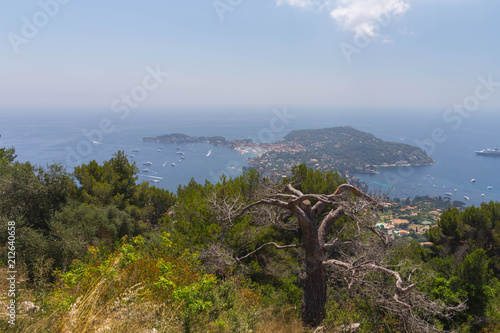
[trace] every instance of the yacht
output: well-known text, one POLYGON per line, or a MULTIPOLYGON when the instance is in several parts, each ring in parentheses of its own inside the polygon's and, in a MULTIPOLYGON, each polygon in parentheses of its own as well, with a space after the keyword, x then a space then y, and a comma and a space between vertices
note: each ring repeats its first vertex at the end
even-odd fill
POLYGON ((499 156, 500 158, 500 149, 483 149, 480 151, 475 151, 476 154, 481 155, 499 156))
POLYGON ((149 161, 145 162, 142 163, 142 164, 147 166, 151 166, 153 163, 149 161))

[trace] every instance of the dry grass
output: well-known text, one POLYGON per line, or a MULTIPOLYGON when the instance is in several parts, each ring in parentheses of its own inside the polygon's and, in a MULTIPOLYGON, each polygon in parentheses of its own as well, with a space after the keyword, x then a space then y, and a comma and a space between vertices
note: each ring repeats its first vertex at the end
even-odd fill
MULTIPOLYGON (((136 261, 126 261, 126 251, 132 251, 130 247, 123 248, 123 252, 116 252, 103 260, 96 256, 90 257, 90 263, 78 266, 74 272, 81 277, 77 282, 69 282, 62 277, 55 286, 45 282, 47 270, 44 264, 39 270, 36 282, 28 288, 24 278, 25 274, 19 273, 19 281, 23 281, 18 300, 18 304, 23 301, 30 301, 37 304, 41 310, 22 313, 18 310, 15 327, 9 326, 6 320, 7 293, 8 289, 6 268, 0 268, 0 301, 4 311, 0 320, 0 331, 8 332, 51 333, 91 333, 117 332, 158 333, 185 332, 188 325, 193 332, 290 333, 311 332, 304 329, 294 307, 265 306, 261 300, 261 295, 237 278, 212 287, 205 296, 189 294, 186 301, 172 299, 172 293, 159 289, 156 283, 160 277, 158 266, 165 265, 166 260, 173 260, 170 272, 178 287, 189 286, 202 286, 200 276, 180 258, 172 256, 161 259, 155 258, 140 252, 128 252, 130 258, 136 255, 136 261), (192 305, 198 302, 205 302, 202 309, 193 310, 192 305), (194 300, 190 297, 209 297, 194 300)), ((200 293, 200 289, 193 288, 195 293, 200 293)))

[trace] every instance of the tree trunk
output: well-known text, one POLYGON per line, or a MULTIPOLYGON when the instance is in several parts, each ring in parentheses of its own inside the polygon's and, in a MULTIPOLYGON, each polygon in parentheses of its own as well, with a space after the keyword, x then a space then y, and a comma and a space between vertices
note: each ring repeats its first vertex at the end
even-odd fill
POLYGON ((326 301, 326 280, 324 271, 320 262, 316 261, 315 262, 306 262, 306 275, 304 287, 304 291, 301 310, 302 320, 304 324, 314 327, 320 324, 324 316, 326 301))

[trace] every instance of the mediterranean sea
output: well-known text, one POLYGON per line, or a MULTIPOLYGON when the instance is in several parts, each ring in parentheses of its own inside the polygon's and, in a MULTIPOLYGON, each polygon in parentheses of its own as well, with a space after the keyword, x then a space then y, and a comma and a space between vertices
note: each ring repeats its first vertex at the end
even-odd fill
POLYGON ((228 139, 252 138, 255 142, 272 142, 280 139, 289 132, 296 129, 315 129, 339 126, 349 126, 372 134, 384 140, 420 146, 436 161, 435 165, 419 167, 378 168, 379 175, 355 175, 369 185, 371 191, 389 193, 390 197, 406 198, 423 195, 438 196, 450 196, 452 200, 460 200, 469 205, 491 200, 500 202, 500 158, 476 155, 474 151, 489 148, 500 148, 500 114, 496 111, 477 111, 466 118, 445 118, 445 110, 379 109, 351 109, 304 107, 263 106, 259 107, 226 107, 172 108, 141 110, 131 110, 129 114, 116 114, 108 110, 34 110, 0 109, 0 147, 15 147, 18 161, 44 166, 55 162, 63 164, 70 173, 75 166, 94 160, 101 162, 110 158, 117 150, 122 150, 136 162, 140 170, 139 181, 149 181, 155 185, 175 192, 179 185, 186 185, 192 178, 198 182, 216 182, 221 175, 238 176, 250 154, 244 154, 226 147, 214 147, 207 143, 177 145, 142 142, 142 138, 170 133, 182 133, 193 136, 222 136, 228 139), (184 152, 185 159, 180 159, 178 147, 184 152), (142 165, 149 161, 152 165, 142 165))

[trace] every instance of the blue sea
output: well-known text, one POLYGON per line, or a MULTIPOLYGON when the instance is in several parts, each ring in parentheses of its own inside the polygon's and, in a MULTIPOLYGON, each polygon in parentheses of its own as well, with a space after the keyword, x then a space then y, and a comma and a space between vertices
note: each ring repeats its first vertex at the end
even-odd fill
POLYGON ((380 168, 377 175, 356 175, 375 192, 389 192, 389 196, 403 198, 420 195, 441 196, 451 195, 452 199, 476 205, 483 201, 500 201, 500 158, 476 155, 474 151, 486 148, 500 148, 500 111, 477 111, 466 118, 445 118, 445 110, 394 109, 390 110, 368 109, 350 109, 271 106, 258 107, 190 108, 136 109, 127 114, 116 114, 108 110, 83 109, 61 110, 32 110, 0 109, 0 147, 15 147, 19 161, 26 161, 43 166, 56 162, 65 165, 70 172, 75 166, 95 159, 99 162, 109 159, 117 150, 122 150, 138 163, 140 181, 160 181, 153 184, 175 192, 179 185, 186 185, 193 177, 197 182, 217 181, 221 175, 234 176, 241 174, 241 170, 250 154, 243 154, 225 147, 214 147, 207 143, 178 145, 141 142, 142 138, 170 133, 182 133, 194 136, 208 136, 219 135, 231 139, 251 138, 257 142, 272 142, 280 139, 290 131, 297 129, 314 129, 338 126, 349 126, 370 133, 384 140, 417 145, 426 150, 437 164, 421 167, 380 168), (185 153, 182 161, 177 153, 179 147, 185 153), (151 161, 151 167, 142 164, 151 161))

